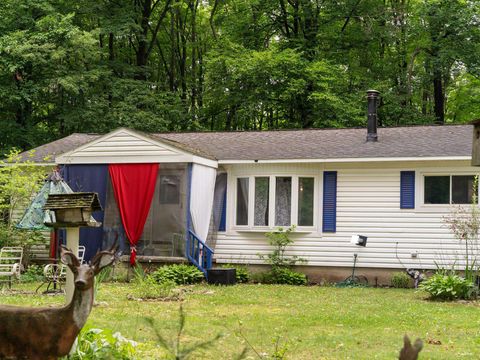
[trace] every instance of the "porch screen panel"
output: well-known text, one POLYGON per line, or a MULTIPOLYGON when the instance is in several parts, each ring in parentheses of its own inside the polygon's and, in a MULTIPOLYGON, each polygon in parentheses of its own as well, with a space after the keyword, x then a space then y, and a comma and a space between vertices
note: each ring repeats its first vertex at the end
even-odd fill
POLYGON ((198 164, 192 164, 192 173, 190 197, 190 211, 193 229, 197 236, 205 242, 207 239, 211 217, 214 197, 215 183, 217 170, 214 168, 198 164))
MULTIPOLYGON (((144 226, 143 232, 136 247, 138 256, 183 257, 185 253, 185 231, 187 204, 187 165, 183 163, 161 163, 157 177, 154 193, 149 213, 144 226)), ((105 211, 105 243, 111 243, 117 236, 124 254, 128 254, 128 241, 125 235, 113 193, 109 185, 107 196, 107 203, 105 211)))
POLYGON ((292 177, 276 177, 275 202, 275 226, 291 226, 291 205, 292 177))
POLYGON ((86 250, 84 258, 88 262, 101 248, 106 248, 103 243, 103 226, 106 201, 108 170, 108 165, 104 164, 74 164, 72 165, 66 165, 62 167, 61 172, 62 176, 74 192, 94 192, 98 193, 99 199, 102 206, 103 210, 94 212, 93 216, 97 221, 102 222, 102 226, 97 228, 83 227, 80 228, 80 239, 79 244, 85 246, 86 250))

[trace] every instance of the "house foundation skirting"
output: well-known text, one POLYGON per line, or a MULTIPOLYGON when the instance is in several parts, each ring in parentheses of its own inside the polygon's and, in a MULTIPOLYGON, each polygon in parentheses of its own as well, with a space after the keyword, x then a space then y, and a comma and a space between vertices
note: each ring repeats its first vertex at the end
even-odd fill
MULTIPOLYGON (((352 274, 352 267, 331 267, 309 266, 297 266, 293 269, 307 275, 309 283, 324 285, 332 284, 343 281, 352 274)), ((405 272, 405 269, 401 268, 396 269, 394 268, 358 268, 354 271, 356 275, 362 275, 367 277, 370 286, 390 286, 392 274, 396 272, 405 272)), ((248 269, 253 273, 267 271, 269 267, 264 265, 248 265, 248 269)), ((412 282, 412 288, 413 286, 413 280, 412 282)), ((428 272, 432 271, 426 270, 428 272)))

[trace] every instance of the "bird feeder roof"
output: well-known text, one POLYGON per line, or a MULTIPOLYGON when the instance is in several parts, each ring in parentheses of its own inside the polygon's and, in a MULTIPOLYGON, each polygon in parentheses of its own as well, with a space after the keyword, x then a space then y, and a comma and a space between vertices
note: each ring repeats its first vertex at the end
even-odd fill
POLYGON ((93 211, 98 211, 102 209, 97 193, 91 192, 77 192, 79 193, 57 194, 50 194, 43 208, 46 210, 73 209, 76 208, 87 208, 93 211))

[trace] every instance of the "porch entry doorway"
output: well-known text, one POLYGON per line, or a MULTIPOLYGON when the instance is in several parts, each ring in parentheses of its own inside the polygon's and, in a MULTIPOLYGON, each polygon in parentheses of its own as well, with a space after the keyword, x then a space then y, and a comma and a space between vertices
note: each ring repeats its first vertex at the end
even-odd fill
MULTIPOLYGON (((138 256, 179 257, 185 257, 185 233, 187 221, 188 167, 187 163, 160 163, 152 203, 139 241, 136 246, 138 256)), ((129 247, 114 194, 111 179, 107 179, 107 187, 104 224, 104 247, 115 242, 121 245, 122 254, 129 255, 129 247)))

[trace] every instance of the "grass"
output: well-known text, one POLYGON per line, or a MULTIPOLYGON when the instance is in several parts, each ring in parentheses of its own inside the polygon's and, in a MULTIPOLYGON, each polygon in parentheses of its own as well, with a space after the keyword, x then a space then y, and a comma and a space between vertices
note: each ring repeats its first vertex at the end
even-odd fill
MULTIPOLYGON (((420 359, 463 359, 480 358, 480 322, 478 302, 467 303, 463 302, 441 303, 425 300, 426 294, 409 289, 303 287, 267 285, 239 285, 228 287, 199 285, 187 287, 183 305, 186 316, 186 324, 183 340, 185 344, 212 339, 219 333, 223 335, 212 347, 197 354, 196 359, 232 359, 241 353, 246 344, 239 330, 260 354, 273 352, 275 338, 279 336, 281 344, 288 344, 286 359, 396 359, 405 333, 413 339, 421 337, 425 344, 420 359)), ((145 316, 154 318, 159 330, 164 337, 173 340, 177 328, 180 302, 176 301, 155 302, 126 300, 132 285, 119 283, 105 283, 100 286, 98 301, 103 304, 94 308, 87 323, 91 326, 119 331, 126 337, 143 343, 140 347, 140 358, 151 359, 161 359, 165 353, 156 343, 154 333, 144 320, 145 316)), ((61 304, 64 298, 11 292, 1 292, 1 302, 5 304, 30 305, 61 304)), ((31 290, 34 285, 17 285, 13 287, 18 290, 31 290)), ((253 350, 248 350, 247 359, 258 359, 253 350)))

